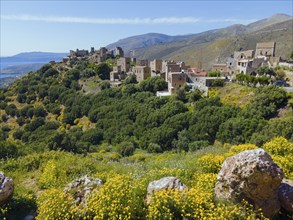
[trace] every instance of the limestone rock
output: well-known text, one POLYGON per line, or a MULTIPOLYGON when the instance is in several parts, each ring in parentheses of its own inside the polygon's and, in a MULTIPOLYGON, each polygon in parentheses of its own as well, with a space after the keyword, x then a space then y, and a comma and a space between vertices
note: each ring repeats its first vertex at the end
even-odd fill
POLYGON ((278 167, 267 152, 260 148, 257 149, 244 151, 234 156, 227 158, 224 162, 218 175, 215 190, 215 194, 217 198, 230 200, 240 202, 244 199, 253 205, 257 209, 261 208, 265 217, 271 217, 280 211, 280 203, 278 199, 278 190, 284 175, 282 168, 278 167))
POLYGON ((5 176, 3 172, 0 172, 0 205, 5 203, 12 197, 14 189, 14 183, 12 179, 10 178, 5 176))
POLYGON ((279 194, 279 200, 281 204, 281 207, 287 212, 291 214, 293 214, 293 181, 291 180, 283 179, 283 180, 279 187, 279 191, 278 196, 279 194))
POLYGON ((74 197, 76 203, 79 204, 85 204, 85 202, 88 197, 93 190, 102 186, 102 181, 98 178, 94 178, 87 175, 73 181, 67 185, 67 186, 64 190, 64 192, 69 193, 74 197))
POLYGON ((181 180, 175 177, 169 176, 171 177, 165 177, 155 181, 150 182, 147 189, 147 203, 149 204, 151 196, 156 192, 154 191, 166 190, 170 190, 174 189, 183 191, 186 187, 181 181, 181 180))

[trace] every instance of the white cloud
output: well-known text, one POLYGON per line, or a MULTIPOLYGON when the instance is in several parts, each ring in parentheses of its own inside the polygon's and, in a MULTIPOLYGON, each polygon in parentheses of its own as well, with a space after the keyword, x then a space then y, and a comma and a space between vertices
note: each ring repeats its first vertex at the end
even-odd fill
POLYGON ((251 20, 229 19, 218 19, 206 20, 201 18, 191 17, 170 17, 148 18, 95 18, 73 17, 69 17, 47 16, 23 15, 1 15, 1 19, 5 20, 20 21, 36 21, 40 22, 61 23, 77 23, 92 24, 113 25, 117 24, 138 25, 145 25, 168 24, 185 24, 208 23, 238 23, 247 24, 256 20, 251 20))
POLYGON ((22 21, 39 21, 44 22, 67 23, 74 23, 97 24, 128 24, 132 25, 141 24, 180 24, 197 23, 202 20, 201 19, 193 17, 172 17, 150 18, 93 18, 71 17, 66 17, 46 16, 22 15, 1 15, 1 19, 5 20, 22 21))

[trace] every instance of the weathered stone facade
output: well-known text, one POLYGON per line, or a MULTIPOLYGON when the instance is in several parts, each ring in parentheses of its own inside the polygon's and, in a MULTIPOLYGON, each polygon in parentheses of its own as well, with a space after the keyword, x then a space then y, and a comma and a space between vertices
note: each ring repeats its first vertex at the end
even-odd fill
POLYGON ((264 42, 262 43, 257 43, 256 48, 255 56, 257 57, 260 56, 273 57, 275 56, 275 52, 276 44, 275 42, 264 42))
POLYGON ((120 66, 121 68, 121 72, 122 72, 126 73, 130 71, 131 65, 131 59, 128 57, 122 57, 118 59, 117 60, 117 66, 120 66))
POLYGON ((115 50, 114 54, 115 56, 124 57, 124 52, 121 47, 116 47, 115 50))
POLYGON ((183 72, 171 72, 169 73, 168 74, 168 78, 167 83, 168 81, 168 87, 169 93, 173 94, 177 91, 176 90, 182 87, 186 84, 187 79, 187 75, 183 72))
POLYGON ((132 71, 136 76, 137 81, 140 82, 146 79, 151 76, 150 67, 144 66, 136 66, 132 68, 132 71))
POLYGON ((160 59, 155 59, 152 61, 150 61, 150 66, 152 75, 153 77, 153 72, 155 77, 157 74, 158 73, 164 72, 162 70, 162 60, 160 59))

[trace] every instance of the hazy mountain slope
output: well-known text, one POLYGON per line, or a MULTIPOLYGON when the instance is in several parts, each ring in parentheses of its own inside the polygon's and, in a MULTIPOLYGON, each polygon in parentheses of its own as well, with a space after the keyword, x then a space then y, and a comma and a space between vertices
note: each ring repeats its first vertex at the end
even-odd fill
POLYGON ((127 55, 131 49, 132 50, 138 48, 144 48, 152 45, 159 44, 167 42, 170 42, 179 39, 188 37, 190 35, 180 36, 171 36, 163 34, 155 33, 149 33, 147 34, 129 37, 124 39, 122 39, 114 43, 107 45, 106 47, 111 50, 118 46, 122 47, 124 51, 125 51, 127 55))
POLYGON ((225 57, 232 55, 235 50, 240 50, 255 49, 256 43, 258 42, 271 41, 277 41, 277 46, 276 55, 284 56, 290 52, 293 48, 292 30, 293 24, 293 20, 291 16, 280 14, 276 14, 271 17, 246 25, 233 25, 222 29, 212 30, 196 34, 185 36, 178 39, 168 36, 168 40, 162 41, 152 41, 152 36, 160 36, 156 34, 151 34, 136 36, 124 39, 110 45, 121 46, 124 49, 127 55, 129 50, 135 51, 135 57, 142 59, 169 58, 176 60, 183 60, 192 65, 197 65, 200 61, 205 69, 210 69, 212 64, 216 62, 222 62, 225 57), (138 42, 153 42, 149 44, 141 44, 138 42), (123 44, 119 45, 119 42, 123 42, 123 44))
POLYGON ((213 63, 222 62, 228 57, 232 55, 234 51, 241 50, 255 49, 256 43, 259 42, 274 41, 277 43, 276 48, 276 56, 285 56, 293 50, 293 20, 288 21, 272 25, 260 30, 238 36, 226 37, 220 38, 209 43, 198 45, 195 44, 193 45, 183 47, 169 54, 164 56, 163 58, 170 59, 179 60, 177 59, 183 60, 192 65, 197 65, 201 61, 203 68, 210 69, 213 63))
POLYGON ((292 17, 285 14, 275 14, 269 18, 263 19, 255 22, 248 25, 247 26, 247 31, 249 32, 253 32, 264 28, 268 26, 283 22, 287 21, 292 19, 292 17))

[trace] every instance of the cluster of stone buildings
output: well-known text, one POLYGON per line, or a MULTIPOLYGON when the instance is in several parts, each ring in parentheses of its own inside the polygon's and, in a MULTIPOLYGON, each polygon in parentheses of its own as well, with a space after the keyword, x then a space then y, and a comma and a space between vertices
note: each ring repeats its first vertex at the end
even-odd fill
POLYGON ((239 51, 235 51, 233 56, 228 58, 226 63, 214 64, 213 66, 213 70, 218 70, 224 75, 233 75, 237 73, 240 73, 252 75, 256 75, 256 70, 257 68, 266 66, 271 67, 276 67, 280 61, 280 57, 275 56, 276 44, 275 42, 265 42, 256 44, 256 49, 254 50, 239 51))
POLYGON ((186 72, 191 66, 186 66, 184 62, 179 62, 157 59, 152 60, 154 61, 143 60, 139 60, 134 58, 124 57, 120 57, 117 61, 117 65, 113 67, 113 71, 110 74, 110 81, 120 81, 126 78, 128 75, 133 74, 135 75, 138 82, 140 82, 147 79, 148 77, 159 76, 165 80, 168 84, 168 93, 173 93, 179 88, 185 85, 187 81, 187 76, 186 72))
MULTIPOLYGON (((149 62, 148 60, 141 60, 134 58, 124 57, 124 52, 121 47, 116 47, 113 51, 103 47, 96 51, 92 46, 91 51, 83 50, 70 51, 70 55, 64 58, 63 62, 67 63, 73 60, 89 60, 94 63, 100 63, 105 61, 109 58, 116 58, 116 63, 113 67, 113 71, 110 72, 110 81, 115 85, 119 85, 128 75, 133 74, 135 75, 138 82, 145 80, 150 77, 159 76, 165 80, 168 84, 168 91, 162 92, 161 95, 170 95, 180 88, 187 84, 193 88, 198 88, 203 91, 207 92, 208 88, 212 85, 213 80, 217 79, 220 77, 207 77, 207 72, 197 68, 192 68, 183 62, 177 62, 170 60, 155 59, 149 62)), ((256 75, 256 69, 263 66, 276 67, 280 61, 280 57, 275 56, 276 44, 275 42, 266 42, 264 43, 257 43, 255 50, 235 51, 233 56, 227 58, 227 63, 213 64, 213 70, 217 70, 221 72, 221 76, 220 79, 225 80, 229 77, 234 76, 238 73, 251 74, 256 75)))
POLYGON ((138 82, 140 82, 150 77, 158 76, 165 80, 168 84, 168 91, 157 92, 159 96, 165 96, 173 94, 180 88, 186 85, 188 85, 194 88, 198 88, 206 92, 211 83, 216 77, 207 77, 207 72, 201 70, 197 68, 192 68, 183 62, 177 62, 170 60, 155 59, 149 62, 146 60, 138 60, 134 58, 122 57, 117 60, 117 66, 113 66, 113 70, 110 74, 110 81, 115 82, 119 82, 127 77, 128 75, 133 74, 135 75, 138 82))
POLYGON ((124 53, 121 47, 117 47, 113 50, 109 50, 105 47, 101 47, 99 50, 95 50, 94 47, 91 47, 90 51, 86 50, 83 49, 83 50, 76 49, 74 52, 74 50, 70 50, 69 56, 63 58, 63 62, 69 65, 70 61, 85 60, 89 60, 94 63, 100 63, 105 61, 109 58, 119 57, 123 57, 124 55, 124 53))
POLYGON ((113 66, 113 71, 110 72, 110 81, 115 85, 119 85, 128 75, 133 74, 135 75, 138 82, 145 80, 150 77, 159 76, 163 79, 168 83, 168 91, 163 91, 164 95, 170 95, 174 93, 178 89, 182 87, 187 84, 191 85, 192 87, 201 87, 198 85, 194 86, 194 81, 198 84, 202 84, 203 87, 206 87, 206 79, 207 73, 197 69, 198 68, 192 68, 183 62, 177 62, 170 60, 155 59, 149 62, 147 59, 141 60, 135 58, 124 57, 124 52, 121 47, 117 47, 113 50, 109 50, 103 46, 98 50, 96 50, 92 47, 90 51, 86 50, 71 50, 69 56, 63 58, 63 62, 69 65, 71 61, 82 60, 88 60, 94 63, 101 63, 105 61, 109 58, 116 58, 116 65, 113 66))

